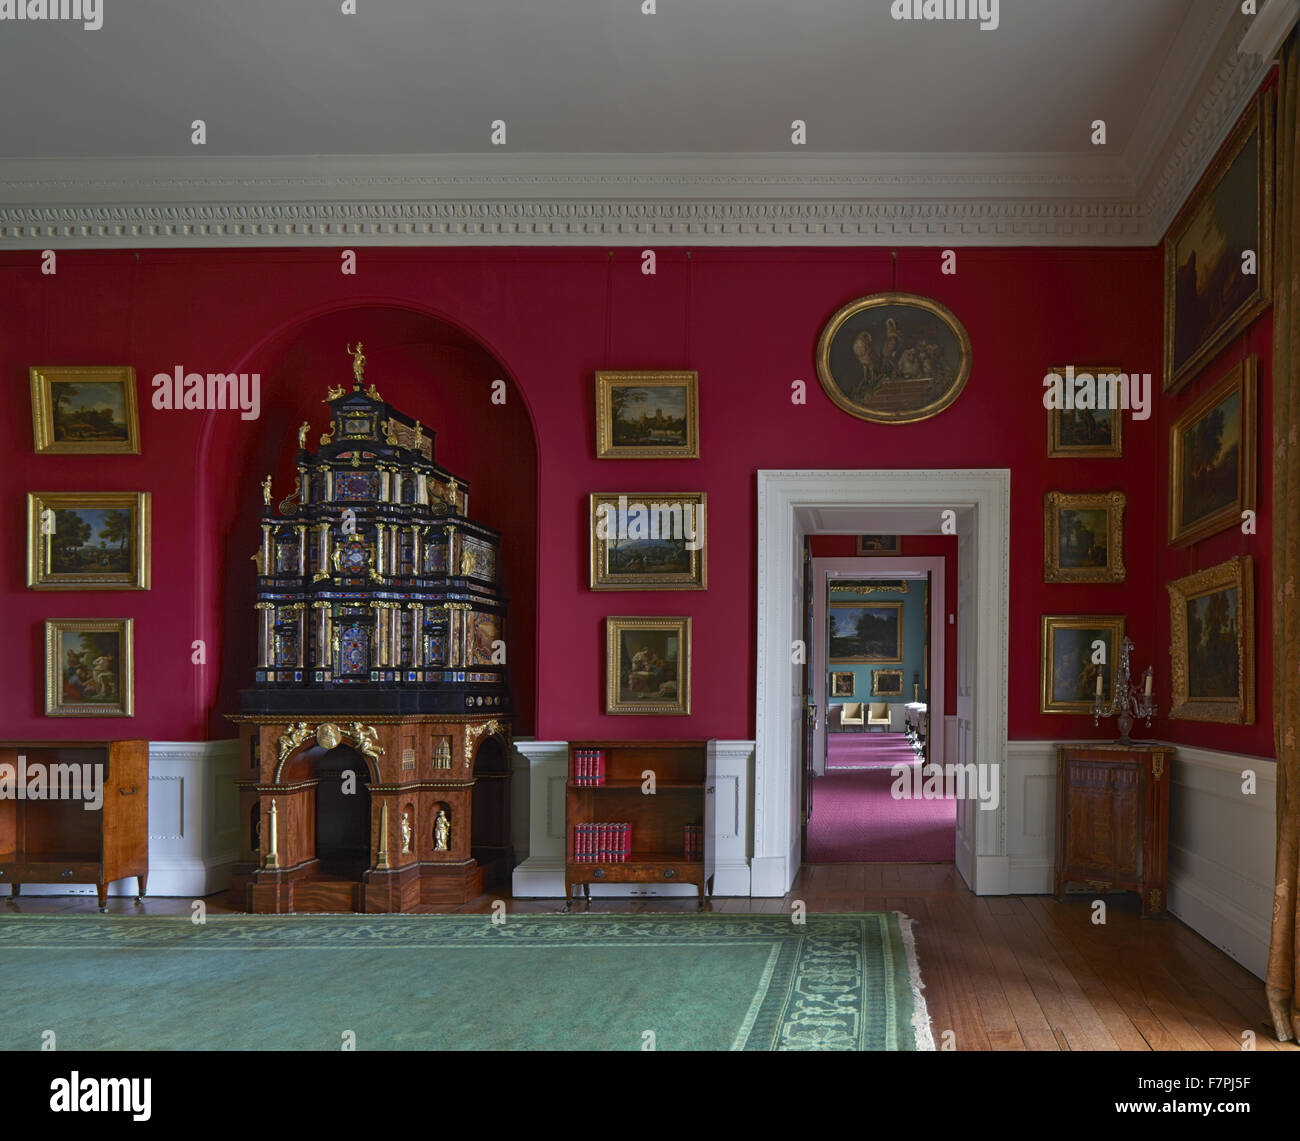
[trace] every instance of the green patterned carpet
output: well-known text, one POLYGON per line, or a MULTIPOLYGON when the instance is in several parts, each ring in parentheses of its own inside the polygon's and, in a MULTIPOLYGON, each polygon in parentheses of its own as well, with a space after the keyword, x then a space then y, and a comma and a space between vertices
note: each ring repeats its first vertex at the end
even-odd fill
POLYGON ((359 1050, 515 1049, 678 1050, 909 1050, 934 1049, 911 948, 910 921, 892 912, 849 915, 810 915, 802 926, 781 915, 518 915, 495 927, 488 916, 370 916, 212 917, 201 927, 184 918, 137 916, 6 916, 0 919, 0 1050, 36 1050, 46 1030, 55 1031, 58 1049, 229 1050, 338 1050, 350 1031, 359 1050))

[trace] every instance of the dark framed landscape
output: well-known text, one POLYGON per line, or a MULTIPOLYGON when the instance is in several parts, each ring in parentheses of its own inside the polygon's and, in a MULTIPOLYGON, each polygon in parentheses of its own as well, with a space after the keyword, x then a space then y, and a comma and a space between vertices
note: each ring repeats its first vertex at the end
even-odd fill
MULTIPOLYGON (((1121 408, 1102 408, 1048 409, 1048 456, 1052 458, 1117 458, 1123 456, 1123 417, 1121 408)), ((1073 375, 1078 376, 1085 374, 1095 377, 1122 373, 1124 369, 1114 365, 1103 366, 1073 365, 1073 375)), ((1049 367, 1048 373, 1066 377, 1066 366, 1049 367)))
POLYGON ((828 604, 829 653, 828 660, 830 664, 880 663, 886 664, 901 663, 903 659, 902 602, 833 602, 828 604))
POLYGON ((1052 491, 1044 496, 1044 582, 1122 582, 1126 575, 1123 554, 1123 516, 1126 500, 1124 492, 1068 493, 1052 491))
POLYGON ((140 450, 138 413, 134 369, 128 366, 65 367, 41 366, 29 368, 35 451, 39 454, 138 454, 140 450))
POLYGON ((592 493, 589 498, 590 522, 590 587, 594 590, 700 590, 707 589, 706 492, 661 493, 637 493, 592 493))
POLYGON ((1254 665, 1255 643, 1253 586, 1253 561, 1250 556, 1239 556, 1167 584, 1170 602, 1172 687, 1171 718, 1246 724, 1254 723, 1254 665))
POLYGON ((596 445, 598 458, 697 458, 699 454, 698 374, 694 371, 672 372, 622 372, 602 371, 596 373, 596 445))
POLYGON ((1113 694, 1115 667, 1125 631, 1124 615, 1043 615, 1041 621, 1040 713, 1090 714, 1099 692, 1097 682, 1101 680, 1100 696, 1108 702, 1113 694), (1104 664, 1094 660, 1098 655, 1097 643, 1101 643, 1104 664))

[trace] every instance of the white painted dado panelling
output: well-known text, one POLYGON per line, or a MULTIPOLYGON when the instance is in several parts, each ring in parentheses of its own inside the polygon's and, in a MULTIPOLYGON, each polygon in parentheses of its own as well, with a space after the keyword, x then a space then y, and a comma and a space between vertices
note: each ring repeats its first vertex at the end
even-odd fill
MULTIPOLYGON (((512 895, 523 898, 564 898, 565 827, 568 742, 516 739, 515 786, 526 790, 526 817, 518 810, 525 802, 523 795, 516 803, 515 828, 527 828, 527 842, 516 841, 516 856, 527 855, 513 871, 512 895)), ((752 817, 751 798, 754 743, 750 741, 709 740, 708 759, 712 783, 712 819, 706 819, 706 827, 712 827, 715 839, 714 896, 749 896, 751 888, 752 817)), ((696 896, 694 884, 592 884, 592 896, 696 896)))
MULTIPOLYGON (((236 739, 206 742, 149 742, 149 866, 146 895, 200 899, 229 887, 231 865, 237 857, 239 835, 238 800, 235 786, 238 748, 236 739)), ((22 884, 24 895, 95 895, 94 885, 22 884)), ((135 896, 137 886, 134 876, 109 885, 110 896, 135 896)))
MULTIPOLYGON (((1262 979, 1266 966, 1274 878, 1276 769, 1273 760, 1208 750, 1185 745, 1172 745, 1176 750, 1172 767, 1168 897, 1169 911, 1262 979), (1243 770, 1256 775, 1255 794, 1242 794, 1243 770)), ((1007 747, 1007 849, 1010 862, 1010 890, 1014 893, 1039 894, 1052 892, 1054 871, 1056 768, 1055 741, 1011 741, 1007 747)))

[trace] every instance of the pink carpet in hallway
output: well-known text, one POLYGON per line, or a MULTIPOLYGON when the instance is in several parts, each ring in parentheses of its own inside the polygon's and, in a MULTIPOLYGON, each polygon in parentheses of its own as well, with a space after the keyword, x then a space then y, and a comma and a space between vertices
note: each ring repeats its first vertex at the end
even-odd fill
POLYGON ((827 770, 843 770, 887 768, 900 763, 910 763, 915 757, 915 753, 904 735, 900 733, 833 733, 827 735, 827 770))
POLYGON ((813 810, 807 833, 807 861, 811 863, 834 862, 928 862, 949 861, 955 859, 955 798, 894 800, 889 793, 895 779, 888 769, 877 768, 867 771, 829 771, 814 782, 813 810))

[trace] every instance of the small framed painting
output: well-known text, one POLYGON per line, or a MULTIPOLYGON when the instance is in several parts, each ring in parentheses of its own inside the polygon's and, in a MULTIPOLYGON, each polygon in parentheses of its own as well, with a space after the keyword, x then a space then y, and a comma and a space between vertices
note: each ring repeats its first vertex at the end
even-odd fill
POLYGON ((830 696, 834 698, 855 696, 855 680, 856 676, 854 671, 835 671, 830 673, 830 681, 831 685, 830 696))
POLYGON ((131 619, 100 620, 59 619, 45 621, 46 697, 45 710, 46 716, 133 716, 133 625, 131 619))
POLYGON ((1170 427, 1170 459, 1169 544, 1183 546, 1240 523, 1242 511, 1255 508, 1256 481, 1255 360, 1252 356, 1237 364, 1227 375, 1196 399, 1170 427))
POLYGON ((901 537, 897 535, 858 535, 856 539, 856 545, 855 554, 859 556, 870 555, 897 555, 901 553, 901 537))
POLYGON ((618 372, 602 371, 596 373, 596 445, 598 458, 699 458, 698 402, 698 375, 695 371, 673 372, 618 372))
POLYGON ((1172 688, 1171 718, 1246 724, 1254 723, 1254 674, 1255 639, 1253 593, 1253 559, 1249 556, 1239 556, 1167 584, 1170 599, 1172 688))
POLYGON ((1126 575, 1123 554, 1123 514, 1126 502, 1125 493, 1117 491, 1098 493, 1067 493, 1051 491, 1044 496, 1044 582, 1122 582, 1126 575))
POLYGON ((1165 243, 1165 319, 1163 391, 1176 392, 1269 305, 1272 293, 1273 167, 1274 90, 1265 89, 1254 99, 1169 230, 1165 243))
POLYGON ((1113 695, 1114 673, 1124 635, 1125 619, 1123 615, 1043 615, 1041 621, 1041 692, 1040 713, 1091 714, 1096 696, 1100 695, 1108 702, 1113 695))
POLYGON ((140 454, 138 413, 134 369, 130 367, 41 367, 29 368, 35 449, 38 454, 140 454))
POLYGON ((902 625, 903 602, 833 602, 828 604, 829 646, 828 664, 901 663, 903 659, 902 625))
POLYGON ((899 669, 876 669, 872 673, 871 696, 898 697, 903 696, 903 671, 899 669))
POLYGON ((700 590, 707 589, 706 492, 687 492, 683 493, 591 493, 590 498, 590 587, 594 590, 700 590))
POLYGON ((37 589, 129 590, 150 588, 150 492, 44 492, 28 494, 27 587, 37 589))
POLYGON ((610 714, 690 714, 690 655, 691 621, 689 617, 617 617, 606 617, 607 668, 605 713, 610 714))
MULTIPOLYGON (((1123 422, 1122 409, 1110 407, 1101 409, 1069 409, 1053 408, 1048 410, 1048 437, 1047 456, 1054 458, 1104 458, 1123 457, 1123 422)), ((1073 365, 1073 376, 1085 375, 1096 377, 1121 374, 1124 370, 1117 366, 1073 365)), ((1063 377, 1068 376, 1065 365, 1050 368, 1047 372, 1063 377)))

